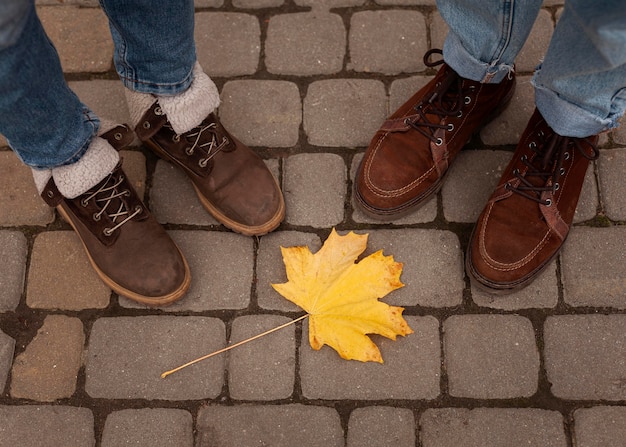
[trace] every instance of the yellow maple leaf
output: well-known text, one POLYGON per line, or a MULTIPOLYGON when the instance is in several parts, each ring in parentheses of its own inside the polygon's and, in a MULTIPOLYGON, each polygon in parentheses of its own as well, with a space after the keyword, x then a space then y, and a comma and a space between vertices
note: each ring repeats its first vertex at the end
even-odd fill
POLYGON ((378 300, 393 290, 405 286, 400 280, 402 264, 394 261, 392 256, 384 256, 381 250, 355 263, 366 247, 368 235, 358 235, 352 232, 340 237, 334 229, 322 247, 315 255, 305 246, 281 248, 288 278, 286 283, 272 285, 276 291, 306 311, 309 316, 309 341, 313 349, 319 350, 325 343, 335 349, 343 359, 383 362, 379 349, 366 334, 378 334, 394 340, 397 335, 407 335, 413 332, 402 316, 403 308, 389 305, 378 300))

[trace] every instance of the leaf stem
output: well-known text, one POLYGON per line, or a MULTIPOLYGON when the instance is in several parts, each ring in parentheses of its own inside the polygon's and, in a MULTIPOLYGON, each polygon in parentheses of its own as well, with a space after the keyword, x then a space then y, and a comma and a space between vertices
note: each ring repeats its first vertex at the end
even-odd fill
POLYGON ((165 378, 169 375, 185 368, 199 362, 219 354, 230 350, 234 348, 267 335, 271 333, 279 330, 296 323, 304 319, 310 315, 306 314, 291 321, 274 328, 257 335, 241 341, 201 357, 193 360, 187 363, 176 368, 162 373, 161 378, 165 378))

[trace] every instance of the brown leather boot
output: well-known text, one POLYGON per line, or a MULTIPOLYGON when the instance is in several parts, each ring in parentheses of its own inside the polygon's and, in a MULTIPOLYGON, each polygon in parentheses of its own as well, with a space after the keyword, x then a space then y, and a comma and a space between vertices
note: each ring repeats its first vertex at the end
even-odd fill
POLYGON ((275 229, 283 219, 285 214, 285 205, 279 185, 261 158, 249 148, 228 133, 212 112, 199 126, 182 135, 176 135, 157 102, 155 102, 140 120, 135 130, 140 139, 160 157, 182 168, 190 179, 203 206, 220 222, 234 231, 247 235, 263 235, 275 229))
MULTIPOLYGON (((78 235, 96 272, 106 285, 119 294, 144 304, 158 306, 169 304, 181 298, 190 286, 190 274, 187 262, 177 247, 139 198, 122 170, 120 162, 114 171, 89 191, 73 199, 67 199, 60 194, 51 177, 42 193, 43 199, 51 206, 56 207, 62 217, 69 222, 78 235)), ((116 150, 133 140, 132 132, 124 126, 119 126, 102 135, 116 150)))
POLYGON ((474 284, 492 293, 505 293, 515 291, 529 284, 549 263, 558 253, 568 234, 573 218, 589 163, 598 157, 597 136, 582 139, 559 136, 550 128, 537 110, 535 110, 509 164, 505 170, 498 185, 478 220, 469 243, 466 258, 466 270, 474 284))
POLYGON ((469 139, 504 108, 513 95, 515 82, 513 73, 499 84, 484 84, 462 78, 443 61, 430 62, 428 57, 441 50, 430 50, 424 57, 425 64, 430 67, 443 65, 436 76, 386 120, 373 138, 360 164, 355 181, 355 201, 370 216, 384 219, 399 217, 419 207, 440 189, 449 166, 469 139))

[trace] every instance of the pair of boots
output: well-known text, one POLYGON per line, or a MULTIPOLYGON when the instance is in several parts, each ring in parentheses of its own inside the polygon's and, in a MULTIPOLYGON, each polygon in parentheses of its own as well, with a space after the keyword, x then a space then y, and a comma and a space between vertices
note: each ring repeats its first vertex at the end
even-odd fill
MULTIPOLYGON (((140 199, 123 171, 117 151, 134 140, 133 131, 127 126, 115 126, 94 139, 86 153, 76 164, 35 173, 35 181, 43 199, 71 224, 81 240, 92 265, 102 280, 117 293, 147 305, 162 306, 180 299, 188 289, 191 281, 189 267, 182 253, 140 199), (105 172, 99 176, 93 172, 105 172)), ((128 91, 127 97, 135 134, 160 157, 180 167, 189 177, 202 204, 218 221, 234 231, 247 235, 263 235, 275 229, 285 217, 285 205, 279 185, 261 158, 226 131, 212 111, 219 105, 219 96, 214 84, 197 66, 194 72, 195 78, 189 90, 176 97, 160 97, 128 91)))
MULTIPOLYGON (((589 163, 598 157, 597 137, 573 138, 559 135, 550 128, 539 112, 535 110, 496 188, 476 223, 468 245, 465 259, 466 271, 474 285, 491 293, 505 293, 518 290, 530 283, 558 253, 568 234, 589 163)), ((429 66, 442 65, 435 77, 386 120, 374 137, 359 167, 355 182, 355 201, 370 216, 387 219, 397 217, 422 205, 440 189, 449 167, 467 141, 504 108, 513 95, 515 79, 513 74, 498 84, 483 84, 463 78, 442 61, 430 62, 429 58, 437 49, 426 54, 424 61, 429 66)))

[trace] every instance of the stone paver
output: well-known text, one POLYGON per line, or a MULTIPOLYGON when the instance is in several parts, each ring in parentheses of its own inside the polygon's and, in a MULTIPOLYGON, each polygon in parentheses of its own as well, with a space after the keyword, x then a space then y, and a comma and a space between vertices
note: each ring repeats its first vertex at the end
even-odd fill
MULTIPOLYGON (((229 359, 229 391, 233 399, 246 400, 271 400, 288 398, 292 394, 295 381, 295 329, 292 325, 242 346, 231 351, 229 359)), ((231 345, 289 322, 290 318, 273 315, 249 315, 236 318, 232 324, 230 344, 231 345)))
POLYGON ((546 321, 544 331, 546 372, 551 385, 551 394, 564 399, 577 399, 618 401, 626 399, 626 330, 626 315, 563 315, 549 317, 546 321))
POLYGON ((95 437, 92 412, 87 408, 81 408, 57 405, 44 406, 28 405, 7 406, 3 404, 0 408, 0 445, 27 447, 57 447, 62 445, 69 447, 95 447, 95 437))
POLYGON ((12 364, 15 345, 15 340, 8 335, 1 331, 0 332, 0 390, 3 390, 6 384, 7 378, 12 364))
POLYGON ((215 398, 221 391, 224 378, 224 358, 219 356, 212 358, 162 379, 159 375, 189 361, 225 347, 225 326, 219 319, 207 317, 146 316, 142 317, 127 317, 101 318, 94 323, 88 344, 85 391, 93 398, 124 399, 147 399, 180 400, 215 398))
POLYGON ((22 233, 15 231, 0 231, 0 259, 2 259, 2 263, 0 263, 0 312, 5 311, 13 310, 18 306, 24 286, 26 268, 27 244, 26 239, 22 233))
POLYGON ((534 332, 531 322, 524 317, 512 315, 466 315, 449 317, 443 324, 445 364, 449 385, 449 392, 453 396, 481 399, 502 399, 520 397, 530 397, 538 390, 539 354, 535 341, 534 332))
POLYGON ((198 416, 198 447, 207 447, 218 444, 224 447, 233 447, 259 445, 269 445, 279 447, 289 447, 300 445, 311 447, 338 447, 344 445, 344 436, 338 413, 332 408, 308 405, 288 404, 279 406, 274 405, 260 406, 207 406, 200 409, 198 416))
POLYGON ((42 232, 35 238, 29 272, 26 302, 31 308, 74 310, 78 310, 90 308, 104 308, 110 303, 111 289, 100 280, 90 263, 81 242, 75 233, 70 231, 42 232), (49 278, 58 278, 53 282, 49 278))
POLYGON ((331 227, 343 221, 344 217, 344 204, 346 192, 346 179, 347 175, 345 163, 340 156, 332 154, 303 154, 291 156, 285 160, 284 171, 283 191, 286 204, 286 220, 291 224, 318 227, 331 227), (316 191, 312 195, 311 191, 316 191))
POLYGON ((620 227, 598 228, 574 227, 563 250, 562 259, 563 291, 565 302, 573 306, 610 307, 621 309, 626 309, 626 296, 623 291, 626 286, 626 255, 623 248, 626 243, 626 228, 620 227))
POLYGON ((578 409, 574 413, 574 427, 575 431, 574 438, 576 447, 619 447, 626 444, 626 407, 597 406, 599 407, 585 408, 578 409))
POLYGON ((270 73, 289 75, 307 76, 321 74, 331 74, 341 71, 346 49, 346 30, 340 15, 316 12, 278 15, 271 18, 269 22, 266 43, 266 55, 265 62, 270 73))
POLYGON ((626 221, 626 205, 623 199, 626 192, 626 183, 623 178, 622 174, 626 168, 626 148, 620 148, 611 150, 603 150, 598 161, 598 167, 600 182, 600 188, 607 217, 613 220, 626 221))
POLYGON ((125 445, 152 447, 164 447, 168 446, 193 447, 193 419, 191 414, 184 410, 161 408, 154 409, 130 409, 113 412, 107 417, 102 436, 102 447, 115 447, 125 445))
POLYGON ((420 420, 420 437, 421 445, 425 447, 493 447, 516 446, 543 447, 567 447, 567 443, 563 427, 563 418, 558 412, 539 409, 477 408, 472 410, 463 408, 426 409, 420 420))
POLYGON ((82 357, 84 342, 83 326, 79 319, 60 315, 49 315, 44 321, 43 325, 33 340, 21 354, 17 356, 13 365, 11 385, 11 396, 17 398, 24 398, 38 401, 49 402, 63 398, 71 397, 75 390, 78 372, 82 364, 82 357))
POLYGON ((415 446, 415 419, 411 410, 391 407, 373 406, 354 409, 350 415, 347 439, 347 447, 411 447, 415 446))
POLYGON ((308 326, 306 320, 303 325, 303 334, 300 349, 300 373, 302 392, 307 399, 344 399, 367 400, 392 399, 435 399, 439 394, 440 370, 440 356, 439 325, 437 320, 431 316, 423 317, 406 316, 405 319, 414 332, 406 337, 399 337, 395 342, 379 337, 373 337, 381 352, 384 364, 349 361, 338 362, 338 353, 326 346, 315 352, 308 343, 308 326))

